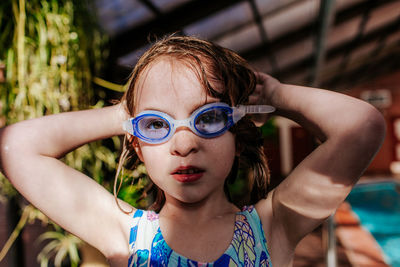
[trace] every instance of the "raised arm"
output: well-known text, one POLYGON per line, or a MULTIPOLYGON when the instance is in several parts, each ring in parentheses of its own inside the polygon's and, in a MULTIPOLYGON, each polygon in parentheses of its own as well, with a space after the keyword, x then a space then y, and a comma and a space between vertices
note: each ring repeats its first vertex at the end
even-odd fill
POLYGON ((99 249, 107 256, 123 249, 117 245, 122 243, 110 241, 126 238, 121 231, 124 226, 120 225, 122 213, 116 207, 113 195, 108 192, 101 186, 83 174, 67 166, 58 159, 70 151, 88 142, 122 134, 121 123, 126 116, 120 105, 111 107, 82 111, 58 114, 25 121, 3 128, 0 132, 0 148, 1 170, 21 194, 58 224, 99 249))
MULTIPOLYGON (((331 214, 344 199, 371 161, 382 143, 385 133, 385 126, 384 119, 378 111, 366 102, 341 94, 326 90, 283 84, 266 74, 256 73, 259 83, 250 101, 269 104, 277 107, 277 114, 294 120, 314 135, 322 143, 294 169, 291 173, 271 194, 269 207, 274 217, 269 225, 281 227, 282 235, 286 237, 289 245, 296 245, 301 238, 312 230, 331 214)), ((268 211, 268 205, 258 205, 262 213, 268 211)))

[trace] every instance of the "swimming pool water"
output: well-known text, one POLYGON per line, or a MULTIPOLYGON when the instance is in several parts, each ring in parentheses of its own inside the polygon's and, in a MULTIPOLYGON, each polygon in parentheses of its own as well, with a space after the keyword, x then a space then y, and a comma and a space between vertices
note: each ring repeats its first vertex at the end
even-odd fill
POLYGON ((378 183, 356 185, 346 200, 351 204, 353 210, 358 216, 363 227, 369 231, 370 231, 384 252, 387 263, 393 267, 400 267, 400 184, 393 182, 382 182, 378 183))

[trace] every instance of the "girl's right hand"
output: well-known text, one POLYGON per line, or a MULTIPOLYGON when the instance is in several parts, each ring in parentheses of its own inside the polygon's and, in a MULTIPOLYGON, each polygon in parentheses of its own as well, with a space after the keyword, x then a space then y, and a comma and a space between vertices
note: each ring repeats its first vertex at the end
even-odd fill
MULTIPOLYGON (((129 229, 130 217, 119 210, 113 195, 96 182, 80 172, 66 165, 58 159, 63 157, 67 153, 84 144, 94 141, 124 134, 121 123, 128 118, 122 103, 114 106, 105 108, 63 113, 20 122, 6 127, 0 130, 0 169, 22 195, 61 227, 74 234, 101 251, 105 256, 110 258, 114 255, 129 255, 128 242, 125 232, 129 229)), ((132 209, 128 204, 121 201, 124 210, 132 209)))

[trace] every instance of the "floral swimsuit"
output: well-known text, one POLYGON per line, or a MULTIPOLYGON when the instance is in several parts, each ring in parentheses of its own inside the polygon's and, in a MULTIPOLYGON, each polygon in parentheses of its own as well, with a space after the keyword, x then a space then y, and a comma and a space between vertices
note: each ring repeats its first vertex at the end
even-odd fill
POLYGON ((211 263, 204 263, 191 260, 177 253, 170 248, 163 238, 159 225, 159 219, 158 214, 153 211, 138 210, 134 213, 129 242, 130 254, 128 267, 139 266, 174 266, 172 267, 180 266, 184 267, 201 266, 265 266, 270 267, 272 266, 267 248, 265 236, 258 214, 253 206, 249 206, 237 213, 236 218, 233 238, 228 248, 219 259, 211 263))

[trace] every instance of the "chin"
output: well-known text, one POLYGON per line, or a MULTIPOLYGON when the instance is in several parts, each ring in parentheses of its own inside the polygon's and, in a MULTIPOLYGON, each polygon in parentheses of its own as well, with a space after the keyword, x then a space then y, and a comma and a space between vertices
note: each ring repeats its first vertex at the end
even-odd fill
POLYGON ((193 194, 183 194, 185 195, 179 194, 181 195, 177 195, 173 196, 172 194, 172 198, 173 198, 178 201, 182 203, 183 204, 196 204, 201 202, 206 199, 206 197, 205 195, 193 194))
POLYGON ((205 198, 201 197, 189 196, 191 197, 181 197, 177 199, 179 201, 185 204, 195 204, 202 201, 205 198))

